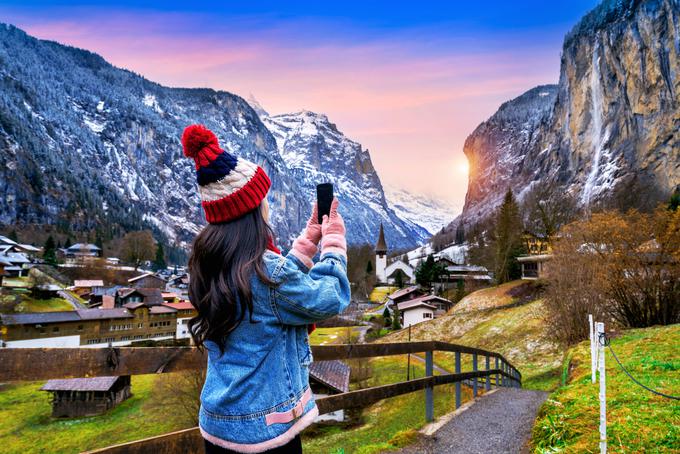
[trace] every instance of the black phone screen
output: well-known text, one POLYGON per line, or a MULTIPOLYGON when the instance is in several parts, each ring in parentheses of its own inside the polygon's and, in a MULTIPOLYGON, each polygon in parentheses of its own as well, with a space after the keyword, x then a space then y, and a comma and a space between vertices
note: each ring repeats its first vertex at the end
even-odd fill
POLYGON ((330 210, 331 204, 334 196, 333 193, 333 185, 330 183, 324 183, 317 185, 317 195, 318 217, 318 222, 321 223, 324 215, 330 215, 330 210))

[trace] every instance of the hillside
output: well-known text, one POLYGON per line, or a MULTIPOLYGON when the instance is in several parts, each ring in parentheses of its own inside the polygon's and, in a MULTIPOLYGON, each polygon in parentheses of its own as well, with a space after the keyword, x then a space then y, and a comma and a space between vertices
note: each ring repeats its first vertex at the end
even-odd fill
POLYGON ((180 138, 183 128, 192 123, 203 123, 215 132, 223 148, 263 166, 273 182, 269 197, 272 224, 284 248, 301 230, 309 214, 316 182, 337 174, 336 192, 345 203, 339 209, 348 221, 348 241, 353 244, 372 243, 382 221, 390 244, 397 248, 413 248, 429 235, 424 229, 398 217, 387 204, 377 172, 373 169, 369 152, 343 136, 326 117, 310 113, 278 118, 279 125, 292 126, 284 147, 279 151, 277 140, 248 103, 235 94, 209 89, 173 88, 162 86, 124 69, 116 68, 97 54, 29 36, 15 26, 0 24, 0 160, 5 164, 0 169, 0 225, 54 225, 63 231, 98 231, 105 237, 116 237, 129 230, 151 228, 170 243, 185 247, 205 222, 199 200, 193 163, 182 155, 180 138), (322 163, 326 173, 309 173, 295 161, 295 155, 319 170, 322 163))
MULTIPOLYGON (((657 396, 634 385, 615 362, 608 349, 605 355, 606 366, 608 446, 611 452, 677 452, 680 445, 680 403, 657 396)), ((585 341, 570 350, 564 366, 566 385, 552 394, 542 408, 534 428, 532 444, 536 453, 553 452, 576 453, 598 451, 599 404, 598 400, 599 384, 591 384, 589 341, 585 341)), ((611 345, 615 353, 632 375, 647 386, 675 396, 680 394, 679 374, 680 370, 680 324, 670 326, 631 330, 612 336, 611 345)))
MULTIPOLYGON (((557 386, 563 354, 542 319, 544 312, 543 304, 533 283, 514 281, 500 286, 479 290, 467 296, 456 305, 445 316, 415 325, 411 329, 411 337, 412 341, 435 340, 471 346, 499 352, 515 365, 523 375, 523 386, 528 389, 551 390, 557 386)), ((449 354, 438 353, 435 357, 437 364, 453 372, 453 357, 449 354)), ((407 329, 381 338, 380 342, 406 341, 408 337, 407 329)), ((464 369, 469 362, 469 358, 464 358, 464 369)))

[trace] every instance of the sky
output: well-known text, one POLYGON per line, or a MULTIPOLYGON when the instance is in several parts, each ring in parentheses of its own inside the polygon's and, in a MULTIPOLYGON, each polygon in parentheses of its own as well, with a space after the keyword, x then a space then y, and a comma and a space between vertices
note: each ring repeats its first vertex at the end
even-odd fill
POLYGON ((232 92, 246 98, 253 95, 270 114, 296 112, 304 109, 325 114, 345 134, 368 149, 383 183, 411 191, 443 198, 460 209, 467 189, 467 161, 463 153, 464 141, 477 125, 493 114, 500 105, 535 86, 558 81, 561 45, 565 34, 598 1, 574 0, 557 2, 531 1, 440 2, 322 1, 180 2, 175 1, 111 2, 5 0, 0 7, 0 22, 12 23, 32 35, 95 51, 116 66, 127 68, 154 81, 173 87, 208 87, 232 92))

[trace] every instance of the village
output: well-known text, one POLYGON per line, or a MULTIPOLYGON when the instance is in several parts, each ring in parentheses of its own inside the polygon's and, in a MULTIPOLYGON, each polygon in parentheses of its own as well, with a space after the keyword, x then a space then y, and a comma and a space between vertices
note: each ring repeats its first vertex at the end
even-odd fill
MULTIPOLYGON (((45 264, 43 248, 17 242, 0 235, 0 348, 92 348, 134 346, 175 346, 192 345, 187 322, 197 314, 188 297, 189 274, 184 266, 170 266, 153 272, 122 265, 117 257, 102 257, 102 249, 93 244, 79 243, 56 250, 59 266, 45 264), (77 267, 88 269, 95 263, 116 273, 135 274, 123 284, 114 284, 98 278, 66 280, 59 269, 77 267)), ((452 246, 436 253, 425 247, 404 255, 391 257, 381 224, 374 250, 374 280, 376 284, 368 300, 355 300, 346 314, 321 325, 311 339, 318 344, 364 342, 374 340, 390 331, 397 331, 435 319, 447 313, 462 296, 461 288, 469 292, 491 286, 493 279, 487 268, 464 263, 464 247, 452 246), (435 273, 423 286, 416 282, 417 270, 426 265, 435 273), (350 335, 344 335, 347 324, 350 335)), ((105 413, 132 395, 130 376, 49 380, 41 389, 52 394, 52 416, 56 418, 92 416, 105 413)), ((313 362, 310 367, 310 379, 315 396, 321 397, 350 391, 351 366, 339 360, 313 362)), ((528 247, 531 254, 521 258, 526 280, 540 277, 534 264, 550 258, 544 248, 528 247)), ((344 410, 319 415, 317 422, 345 421, 344 410)))

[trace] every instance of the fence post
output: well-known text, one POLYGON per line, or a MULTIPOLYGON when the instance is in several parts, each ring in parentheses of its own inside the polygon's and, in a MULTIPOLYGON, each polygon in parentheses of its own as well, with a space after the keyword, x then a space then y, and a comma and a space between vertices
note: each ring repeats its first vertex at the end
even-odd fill
POLYGON ((600 322, 596 322, 596 340, 598 348, 598 364, 600 385, 599 389, 600 411, 600 450, 601 454, 606 454, 607 452, 606 401, 606 382, 605 359, 605 346, 600 336, 605 334, 604 323, 600 322))
POLYGON ((597 344, 595 339, 593 318, 592 314, 588 314, 589 324, 589 332, 591 355, 591 380, 594 385, 596 382, 597 356, 597 350, 596 352, 597 344))
MULTIPOLYGON (((429 422, 433 421, 434 417, 433 400, 433 386, 426 387, 426 421, 429 422)), ((433 374, 433 351, 426 351, 426 362, 425 366, 426 372, 426 376, 431 377, 433 374)))
MULTIPOLYGON (((473 381, 473 397, 477 397, 478 395, 478 378, 474 376, 473 381)), ((477 372, 478 370, 478 357, 477 353, 473 353, 473 372, 477 372)))
MULTIPOLYGON (((461 405, 461 382, 457 381, 455 384, 455 404, 457 410, 461 405)), ((455 371, 456 375, 461 373, 461 352, 455 352, 455 371)))
MULTIPOLYGON (((485 391, 489 391, 491 388, 491 378, 490 374, 488 374, 485 379, 485 391)), ((485 355, 485 364, 487 373, 490 369, 490 359, 489 355, 485 355)))
MULTIPOLYGON (((500 375, 497 371, 496 376, 496 386, 497 388, 500 387, 500 375)), ((500 369, 500 362, 498 357, 495 357, 495 369, 500 369)))

